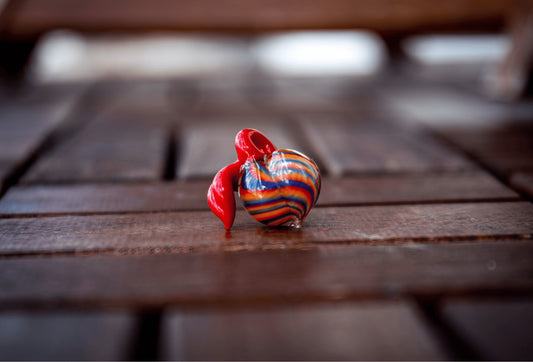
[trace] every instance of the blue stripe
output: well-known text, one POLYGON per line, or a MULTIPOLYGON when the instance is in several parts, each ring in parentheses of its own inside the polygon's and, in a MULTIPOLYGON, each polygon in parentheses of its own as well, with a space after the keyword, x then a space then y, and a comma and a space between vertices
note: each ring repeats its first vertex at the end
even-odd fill
POLYGON ((286 206, 288 210, 281 215, 267 220, 261 221, 265 224, 270 224, 275 222, 290 215, 297 219, 301 219, 306 216, 310 209, 317 201, 320 190, 320 184, 318 181, 320 177, 318 169, 314 163, 298 153, 292 152, 282 151, 271 154, 267 164, 272 169, 279 165, 279 170, 274 170, 271 172, 263 162, 250 162, 245 165, 243 175, 240 186, 243 190, 259 193, 264 190, 269 190, 282 189, 283 187, 290 186, 302 189, 309 193, 311 198, 312 204, 308 206, 306 197, 302 198, 294 195, 289 195, 285 196, 281 195, 268 198, 261 198, 251 201, 243 202, 245 208, 258 207, 261 209, 249 213, 254 216, 269 212, 279 210, 286 206), (276 182, 268 181, 251 176, 250 168, 258 173, 262 172, 273 179, 278 178, 282 178, 285 172, 298 174, 300 176, 305 178, 305 181, 299 181, 290 179, 280 180, 276 182), (296 156, 303 160, 287 160, 283 158, 283 153, 296 156), (268 204, 280 202, 281 200, 283 205, 272 206, 268 204), (273 160, 274 155, 277 159, 273 160))
MULTIPOLYGON (((302 218, 307 213, 308 207, 305 202, 298 198, 291 197, 289 198, 284 198, 280 197, 272 201, 264 203, 266 205, 271 202, 278 201, 289 201, 294 203, 300 205, 301 209, 295 206, 285 203, 281 205, 274 206, 263 209, 252 211, 248 210, 249 214, 255 215, 276 210, 286 207, 296 210, 300 213, 302 218)), ((249 203, 243 202, 245 208, 253 206, 261 206, 261 201, 254 201, 249 203)))
POLYGON ((262 221, 262 223, 267 224, 269 224, 275 221, 279 220, 288 216, 289 215, 291 215, 297 218, 298 219, 300 218, 299 215, 296 214, 291 212, 289 212, 280 216, 273 218, 262 221))
POLYGON ((302 188, 308 191, 310 194, 313 201, 315 200, 315 193, 313 189, 307 184, 299 181, 291 180, 285 180, 282 182, 284 186, 293 186, 302 188))
POLYGON ((243 203, 245 207, 252 206, 261 206, 261 205, 270 203, 284 200, 284 198, 280 196, 273 198, 264 198, 252 201, 243 201, 243 203))
POLYGON ((293 162, 301 164, 307 168, 312 170, 315 175, 315 177, 318 177, 318 169, 316 165, 312 162, 306 159, 305 158, 305 162, 300 160, 296 160, 290 159, 292 160, 286 160, 281 157, 279 160, 275 160, 271 163, 276 164, 280 162, 289 163, 293 162))
MULTIPOLYGON (((301 206, 303 210, 302 216, 306 215, 308 208, 306 201, 296 197, 285 197, 284 199, 291 202, 301 205, 301 206)), ((289 205, 286 206, 292 207, 294 208, 293 206, 289 205)), ((300 209, 299 211, 301 211, 300 209)))
POLYGON ((268 212, 277 210, 283 208, 287 207, 287 205, 283 204, 281 205, 279 205, 268 208, 258 210, 254 211, 247 211, 252 215, 256 215, 268 212))
MULTIPOLYGON (((251 176, 249 169, 251 164, 246 164, 243 176, 244 175, 241 179, 241 187, 246 190, 252 190, 250 191, 261 190, 266 190, 264 189, 270 190, 278 188, 277 183, 263 180, 251 176)), ((258 163, 254 163, 265 171, 265 173, 270 174, 270 172, 263 167, 258 163)))
POLYGON ((266 181, 256 179, 250 176, 248 177, 243 177, 242 181, 241 182, 241 187, 246 190, 254 191, 269 190, 273 190, 278 188, 278 185, 274 182, 264 182, 266 181))
POLYGON ((311 175, 307 172, 305 170, 292 168, 289 167, 289 168, 280 169, 280 170, 271 172, 275 179, 279 174, 279 173, 283 173, 283 169, 287 169, 291 170, 291 173, 296 173, 301 175, 302 176, 306 177, 312 181, 314 185, 317 192, 319 187, 314 176, 311 175))

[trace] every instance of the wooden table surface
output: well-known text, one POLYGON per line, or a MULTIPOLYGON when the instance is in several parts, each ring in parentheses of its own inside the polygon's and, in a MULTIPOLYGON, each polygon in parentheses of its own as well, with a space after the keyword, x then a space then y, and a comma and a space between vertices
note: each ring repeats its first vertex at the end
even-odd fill
POLYGON ((0 100, 0 359, 267 359, 433 360, 438 359, 533 359, 533 107, 531 103, 503 104, 489 101, 465 87, 395 79, 356 81, 344 79, 228 79, 220 78, 180 81, 112 82, 31 87, 0 100), (274 229, 261 226, 240 208, 231 232, 207 209, 206 192, 214 173, 236 158, 232 140, 240 128, 259 128, 280 148, 295 148, 313 157, 324 175, 320 199, 300 230, 274 229))

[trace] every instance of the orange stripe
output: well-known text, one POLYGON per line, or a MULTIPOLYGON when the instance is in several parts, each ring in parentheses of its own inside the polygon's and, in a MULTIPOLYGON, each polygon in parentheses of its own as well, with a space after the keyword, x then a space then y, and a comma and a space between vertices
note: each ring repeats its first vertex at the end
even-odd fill
POLYGON ((240 198, 244 201, 256 201, 257 199, 261 199, 265 200, 272 199, 279 197, 280 195, 279 189, 263 190, 249 190, 241 189, 240 188, 239 193, 240 198))
POLYGON ((274 226, 278 226, 283 225, 289 222, 293 222, 298 220, 295 216, 291 215, 288 215, 287 217, 276 220, 270 223, 269 224, 269 225, 274 226))
POLYGON ((259 221, 264 221, 269 219, 276 218, 282 216, 288 212, 292 212, 292 209, 284 207, 284 208, 279 209, 259 214, 253 215, 253 217, 257 219, 259 221))
POLYGON ((257 205, 253 206, 245 206, 248 211, 251 212, 260 211, 269 208, 277 207, 279 206, 280 207, 286 205, 285 200, 279 200, 279 201, 266 204, 257 205))

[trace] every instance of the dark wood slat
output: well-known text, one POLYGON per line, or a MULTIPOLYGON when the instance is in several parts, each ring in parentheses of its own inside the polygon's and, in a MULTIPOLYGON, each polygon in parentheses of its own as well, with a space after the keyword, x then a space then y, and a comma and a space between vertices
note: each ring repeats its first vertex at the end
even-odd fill
POLYGON ((164 359, 175 360, 422 360, 446 359, 445 355, 422 322, 417 313, 407 302, 379 302, 373 303, 328 304, 316 306, 228 310, 209 312, 189 313, 173 312, 164 320, 164 359))
MULTIPOLYGON (((508 104, 495 102, 484 96, 480 96, 478 82, 483 73, 478 64, 449 64, 443 65, 429 64, 418 69, 419 74, 415 77, 406 77, 395 84, 387 82, 377 89, 390 111, 394 112, 397 118, 409 123, 424 124, 436 130, 447 132, 451 130, 464 130, 468 128, 484 128, 492 125, 504 123, 512 119, 525 120, 529 119, 533 108, 528 103, 516 104, 508 104)), ((475 138, 470 139, 475 142, 475 138)))
POLYGON ((16 163, 11 161, 0 161, 0 190, 3 190, 3 184, 8 176, 12 171, 13 170, 16 163))
POLYGON ((53 97, 32 99, 27 100, 15 98, 6 103, 0 105, 0 165, 1 169, 0 184, 5 181, 5 177, 11 173, 16 167, 20 167, 38 148, 42 144, 45 139, 61 122, 72 109, 79 95, 79 92, 72 92, 69 94, 57 94, 53 97))
POLYGON ((190 109, 189 113, 196 116, 207 116, 216 117, 222 114, 226 116, 231 115, 240 116, 244 115, 257 117, 260 111, 254 104, 250 96, 250 92, 245 90, 240 87, 233 86, 232 88, 221 90, 220 89, 214 90, 198 90, 199 94, 196 100, 190 109))
POLYGON ((314 0, 310 1, 294 0, 280 2, 273 0, 248 1, 236 0, 215 1, 209 0, 182 1, 178 4, 171 0, 133 1, 117 0, 112 3, 102 0, 93 0, 90 5, 80 1, 50 0, 44 3, 36 0, 23 2, 10 24, 9 33, 20 36, 35 35, 58 27, 89 31, 113 31, 182 30, 245 31, 295 29, 338 28, 365 28, 383 32, 411 32, 467 29, 486 29, 495 30, 500 29, 508 2, 501 0, 473 0, 451 1, 445 4, 431 5, 422 0, 405 0, 399 3, 389 0, 383 0, 370 3, 360 0, 314 0))
POLYGON ((2 160, 17 160, 31 153, 42 139, 58 122, 58 117, 54 117, 53 108, 50 113, 41 107, 28 107, 22 104, 15 104, 13 105, 3 105, 0 110, 0 156, 2 160))
MULTIPOLYGON (((271 83, 269 87, 251 94, 255 102, 263 111, 268 112, 286 113, 287 112, 335 112, 344 111, 357 107, 349 107, 339 99, 340 94, 344 85, 340 80, 333 80, 324 78, 318 80, 314 78, 306 79, 295 79, 287 80, 286 79, 269 79, 271 83)), ((352 104, 361 103, 362 100, 359 94, 352 94, 352 104)))
POLYGON ((5 360, 126 360, 131 358, 130 351, 132 347, 136 320, 131 314, 124 312, 35 312, 30 313, 12 312, 1 312, 0 317, 0 359, 5 360))
MULTIPOLYGON (((448 300, 443 307, 443 314, 445 318, 461 337, 465 339, 479 354, 483 359, 492 360, 533 360, 533 346, 530 339, 533 334, 533 299, 521 299, 503 300, 448 300)), ((494 264, 495 268, 499 266, 494 264)))
POLYGON ((129 212, 163 211, 180 210, 209 210, 206 197, 210 181, 201 181, 199 182, 162 182, 123 184, 44 185, 13 187, 0 202, 0 215, 32 214, 129 212))
POLYGON ((355 177, 329 178, 324 178, 318 205, 338 205, 412 203, 432 202, 469 201, 493 199, 498 200, 514 200, 518 195, 487 174, 479 172, 468 172, 434 175, 430 174, 364 175, 355 177))
MULTIPOLYGON (((531 143, 527 142, 530 136, 533 132, 533 125, 529 122, 516 122, 510 121, 506 122, 499 117, 499 122, 490 122, 486 125, 482 123, 467 124, 463 126, 449 127, 442 126, 439 131, 462 145, 470 145, 471 149, 475 149, 480 150, 488 148, 499 147, 504 149, 510 147, 521 148, 526 147, 531 143)), ((525 112, 529 113, 530 109, 527 103, 523 106, 525 112)), ((512 117, 512 113, 503 115, 508 117, 512 117)), ((481 103, 480 106, 487 104, 481 103)))
POLYGON ((515 188, 524 192, 531 197, 533 197, 533 172, 519 172, 512 175, 511 179, 511 183, 515 188))
POLYGON ((183 105, 179 104, 184 99, 170 99, 172 92, 177 92, 177 97, 183 97, 183 95, 166 81, 137 81, 139 82, 132 81, 130 82, 118 82, 118 84, 107 84, 104 82, 95 88, 99 89, 103 102, 107 101, 112 110, 123 112, 127 114, 134 114, 138 112, 143 116, 147 118, 146 121, 156 122, 162 122, 166 120, 165 117, 171 117, 176 110, 180 110, 183 105))
POLYGON ((22 180, 26 183, 60 182, 77 181, 157 180, 162 177, 164 166, 164 159, 167 137, 165 119, 158 118, 146 113, 131 111, 111 110, 104 113, 90 122, 77 134, 66 141, 36 164, 22 180))
POLYGON ((104 305, 147 307, 176 304, 185 307, 243 302, 276 302, 285 303, 289 300, 340 300, 348 298, 387 297, 411 294, 501 293, 533 290, 533 245, 531 241, 504 241, 499 242, 430 244, 365 245, 304 250, 263 251, 240 253, 212 253, 113 256, 69 256, 10 258, 0 259, 0 306, 9 307, 104 305))
POLYGON ((337 243, 421 240, 430 241, 481 238, 489 239, 495 237, 533 237, 533 205, 527 202, 496 203, 355 207, 317 208, 311 212, 302 229, 298 230, 268 228, 262 226, 242 211, 238 211, 233 233, 226 233, 220 221, 209 211, 145 214, 76 216, 0 219, 0 253, 4 254, 87 251, 92 250, 111 250, 120 252, 147 251, 154 252, 168 249, 173 251, 254 249, 263 248, 303 248, 318 244, 331 245, 337 243))
MULTIPOLYGON (((202 180, 193 182, 127 184, 50 185, 24 186, 12 187, 0 202, 0 215, 48 214, 59 213, 86 213, 203 210, 208 210, 206 195, 211 180, 202 180)), ((466 173, 465 174, 423 175, 375 175, 336 179, 324 178, 320 197, 316 206, 414 203, 429 202, 499 201, 519 200, 519 196, 485 173, 466 173)))
POLYGON ((237 157, 234 145, 235 136, 243 128, 253 128, 257 129, 267 136, 278 148, 290 148, 299 150, 303 152, 296 139, 292 137, 290 130, 280 120, 273 117, 223 116, 221 117, 202 117, 187 119, 188 124, 183 128, 180 139, 180 155, 177 165, 177 174, 179 178, 191 178, 202 177, 211 178, 222 168, 235 161, 237 157))
POLYGON ((525 153, 518 152, 514 154, 508 154, 504 155, 498 154, 492 154, 489 152, 484 153, 481 157, 482 161, 490 167, 508 176, 514 172, 522 170, 526 171, 533 170, 533 149, 525 153))
POLYGON ((341 175, 353 173, 376 172, 419 172, 473 169, 474 165, 438 142, 428 134, 416 129, 404 128, 394 123, 375 121, 368 119, 354 119, 350 120, 334 116, 314 116, 308 115, 301 118, 302 127, 329 172, 334 175, 341 175))
POLYGON ((533 170, 533 127, 528 123, 506 123, 498 126, 461 129, 452 129, 440 131, 442 134, 460 147, 471 153, 474 157, 478 158, 488 166, 508 176, 514 171, 527 170, 533 170))

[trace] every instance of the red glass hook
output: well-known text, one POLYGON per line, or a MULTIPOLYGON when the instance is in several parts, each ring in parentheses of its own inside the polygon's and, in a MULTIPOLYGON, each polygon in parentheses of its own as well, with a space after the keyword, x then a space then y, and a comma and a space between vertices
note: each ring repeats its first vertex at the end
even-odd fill
POLYGON ((254 129, 243 129, 237 135, 235 139, 235 146, 238 157, 237 161, 225 167, 218 172, 214 178, 207 195, 208 204, 213 212, 224 224, 226 230, 230 230, 233 224, 235 216, 235 197, 234 192, 237 191, 241 168, 248 160, 259 160, 273 153, 276 149, 270 140, 260 132, 254 129))

